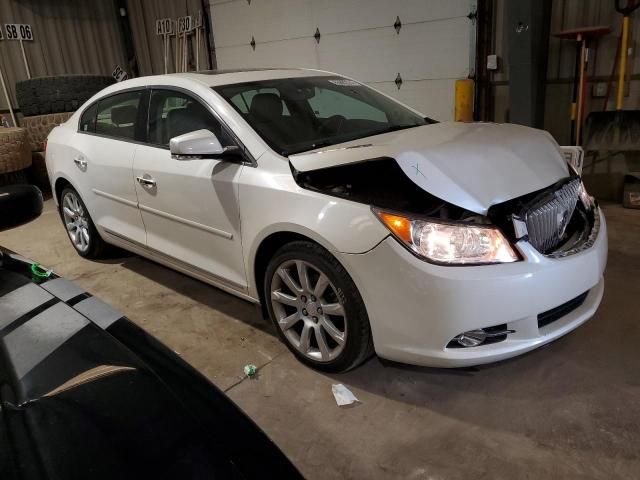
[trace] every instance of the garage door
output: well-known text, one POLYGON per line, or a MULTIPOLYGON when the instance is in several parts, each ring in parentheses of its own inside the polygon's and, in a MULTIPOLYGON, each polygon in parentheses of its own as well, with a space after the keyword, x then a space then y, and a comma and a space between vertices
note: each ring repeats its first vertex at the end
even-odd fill
POLYGON ((454 81, 469 76, 472 45, 472 22, 468 17, 477 2, 468 0, 269 0, 211 0, 211 11, 218 69, 254 67, 302 67, 323 69, 351 76, 395 97, 432 117, 442 120, 451 120, 453 116, 454 81))

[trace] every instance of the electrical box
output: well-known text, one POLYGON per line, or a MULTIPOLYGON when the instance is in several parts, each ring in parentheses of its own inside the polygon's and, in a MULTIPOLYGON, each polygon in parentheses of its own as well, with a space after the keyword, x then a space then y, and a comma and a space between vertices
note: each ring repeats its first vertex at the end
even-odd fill
POLYGON ((606 96, 607 88, 607 83, 605 82, 598 82, 593 85, 592 96, 592 97, 597 98, 602 98, 606 96))
POLYGON ((498 68, 498 57, 496 54, 492 54, 487 56, 487 70, 497 70, 498 68))

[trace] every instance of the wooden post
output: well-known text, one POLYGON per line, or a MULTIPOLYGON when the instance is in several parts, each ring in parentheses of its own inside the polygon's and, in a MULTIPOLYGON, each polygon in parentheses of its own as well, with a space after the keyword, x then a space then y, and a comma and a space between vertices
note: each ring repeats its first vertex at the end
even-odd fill
POLYGON ((587 41, 586 37, 579 33, 577 40, 581 46, 579 83, 576 122, 576 145, 580 145, 584 105, 584 99, 587 58, 587 41))
POLYGON ((22 38, 19 41, 23 59, 27 76, 28 80, 29 78, 30 80, 31 76, 30 70, 25 51, 22 38))
POLYGON ((8 94, 2 69, 0 69, 0 79, 5 98, 6 98, 7 103, 10 114, 13 121, 14 127, 18 127, 11 103, 11 100, 8 94))

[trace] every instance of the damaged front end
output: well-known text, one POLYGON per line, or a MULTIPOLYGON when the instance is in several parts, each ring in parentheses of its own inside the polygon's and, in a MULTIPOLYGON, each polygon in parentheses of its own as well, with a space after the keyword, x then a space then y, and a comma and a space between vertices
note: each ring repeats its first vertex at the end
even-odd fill
POLYGON ((515 262, 522 259, 521 253, 514 246, 520 240, 527 241, 542 254, 552 257, 562 257, 581 251, 592 245, 598 232, 598 218, 593 198, 587 194, 578 176, 574 173, 545 188, 490 206, 484 214, 471 211, 429 193, 410 178, 393 157, 382 157, 303 172, 292 169, 296 181, 302 188, 369 205, 380 220, 398 240, 416 256, 431 263, 446 265, 478 265, 515 262))
POLYGON ((444 220, 485 222, 485 217, 447 202, 425 191, 407 177, 393 158, 382 157, 364 161, 304 172, 298 172, 292 167, 295 180, 303 188, 373 206, 381 209, 427 217, 434 217, 444 220))
POLYGON ((424 260, 441 265, 506 263, 520 260, 519 256, 501 232, 493 225, 488 217, 472 212, 441 199, 423 190, 408 178, 392 158, 381 158, 302 173, 294 171, 294 176, 301 187, 372 206, 373 212, 387 228, 411 253, 424 260))
POLYGON ((523 240, 527 241, 538 251, 546 256, 553 258, 565 257, 590 248, 594 243, 600 229, 600 219, 595 199, 587 193, 580 178, 575 174, 548 187, 518 198, 492 206, 487 214, 495 224, 501 228, 512 242, 523 240))

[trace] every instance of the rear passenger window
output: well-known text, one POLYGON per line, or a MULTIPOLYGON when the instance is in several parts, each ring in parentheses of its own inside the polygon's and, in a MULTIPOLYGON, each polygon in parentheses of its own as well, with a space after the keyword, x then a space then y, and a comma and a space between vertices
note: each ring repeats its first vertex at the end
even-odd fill
POLYGON ((82 115, 80 122, 80 128, 79 126, 80 131, 84 132, 95 133, 96 116, 97 108, 97 102, 87 109, 82 115))
POLYGON ((95 129, 96 133, 116 138, 129 139, 134 139, 135 137, 138 110, 143 91, 136 91, 113 95, 98 102, 98 106, 95 129))

